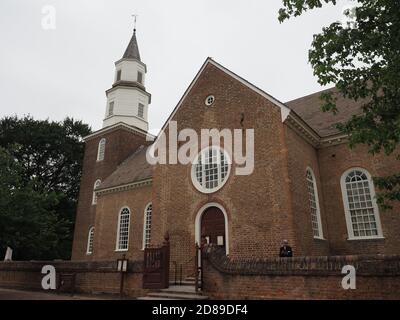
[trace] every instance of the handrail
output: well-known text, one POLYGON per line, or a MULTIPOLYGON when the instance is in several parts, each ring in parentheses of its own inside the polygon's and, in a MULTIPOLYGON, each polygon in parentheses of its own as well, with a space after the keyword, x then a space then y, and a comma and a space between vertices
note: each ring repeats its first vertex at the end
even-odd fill
POLYGON ((195 258, 196 256, 195 267, 196 272, 195 275, 195 291, 198 292, 200 288, 202 291, 203 287, 203 279, 202 260, 202 249, 196 242, 196 253, 195 258))

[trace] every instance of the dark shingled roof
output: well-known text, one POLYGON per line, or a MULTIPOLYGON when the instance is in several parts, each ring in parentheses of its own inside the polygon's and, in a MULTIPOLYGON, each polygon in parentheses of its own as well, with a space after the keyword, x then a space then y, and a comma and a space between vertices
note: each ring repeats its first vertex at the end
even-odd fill
POLYGON ((352 100, 346 99, 338 93, 337 89, 331 88, 287 102, 286 105, 296 113, 313 129, 322 137, 328 136, 339 132, 335 127, 336 124, 345 122, 350 119, 352 115, 359 114, 361 111, 361 106, 366 102, 362 100, 356 102, 352 100), (328 91, 333 91, 337 99, 336 105, 337 105, 338 112, 335 116, 332 112, 322 112, 321 108, 322 102, 320 98, 321 93, 328 91))
POLYGON ((120 165, 112 174, 105 179, 97 189, 105 189, 127 184, 152 178, 152 170, 151 166, 147 161, 146 156, 146 152, 148 147, 141 146, 130 156, 123 162, 120 165))
POLYGON ((136 32, 134 30, 134 32, 126 50, 123 56, 123 60, 124 58, 129 59, 135 59, 139 61, 141 61, 138 47, 136 36, 136 32))

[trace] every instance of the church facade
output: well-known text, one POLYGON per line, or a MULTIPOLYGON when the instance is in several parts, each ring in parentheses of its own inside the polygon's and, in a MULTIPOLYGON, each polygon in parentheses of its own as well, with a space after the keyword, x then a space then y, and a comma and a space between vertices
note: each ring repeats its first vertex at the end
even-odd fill
MULTIPOLYGON (((320 112, 319 92, 284 104, 210 58, 206 60, 163 127, 168 147, 173 143, 168 129, 172 122, 176 123, 178 132, 188 127, 200 135, 202 129, 241 130, 245 137, 249 129, 253 130, 254 154, 254 169, 248 175, 235 175, 237 164, 226 161, 229 156, 222 146, 199 147, 196 163, 182 163, 150 164, 145 155, 158 138, 148 135, 148 112, 157 112, 150 107, 151 97, 145 86, 147 69, 140 56, 135 32, 123 56, 116 64, 113 87, 106 91, 107 103, 103 128, 84 138, 86 145, 74 237, 72 260, 99 261, 120 259, 123 255, 132 260, 143 260, 144 248, 162 245, 165 233, 169 235, 171 264, 183 265, 184 276, 190 276, 193 272, 196 243, 206 241, 222 248, 230 259, 260 259, 277 257, 283 240, 287 240, 296 256, 319 256, 377 254, 400 254, 400 207, 396 204, 392 210, 383 211, 377 205, 372 177, 390 175, 400 171, 399 162, 393 157, 369 154, 364 146, 349 149, 346 136, 335 130, 335 124, 348 119, 361 110, 359 104, 338 97, 339 115, 320 112)), ((178 148, 185 141, 176 141, 178 148)))

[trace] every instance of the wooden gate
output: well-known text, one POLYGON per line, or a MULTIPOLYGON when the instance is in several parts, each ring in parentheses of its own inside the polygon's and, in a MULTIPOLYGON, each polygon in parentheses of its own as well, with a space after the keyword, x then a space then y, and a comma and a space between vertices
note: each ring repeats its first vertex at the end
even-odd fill
POLYGON ((162 247, 156 248, 146 248, 144 251, 144 260, 143 283, 143 289, 159 289, 168 288, 169 284, 169 269, 170 255, 169 242, 167 237, 162 247))

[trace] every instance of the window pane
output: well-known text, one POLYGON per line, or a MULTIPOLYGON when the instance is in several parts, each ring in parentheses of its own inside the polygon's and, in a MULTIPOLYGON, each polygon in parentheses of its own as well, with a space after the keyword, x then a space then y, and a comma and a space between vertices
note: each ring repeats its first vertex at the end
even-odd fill
POLYGON ((321 237, 320 225, 319 220, 319 214, 320 216, 319 209, 317 203, 316 194, 315 187, 316 189, 314 178, 310 170, 306 170, 306 176, 309 199, 309 203, 311 215, 311 219, 313 235, 315 237, 321 237))
POLYGON ((109 103, 109 110, 108 115, 110 116, 114 114, 114 101, 113 101, 109 103))
POLYGON ((125 208, 121 211, 120 215, 119 224, 119 230, 118 249, 120 250, 124 250, 128 249, 129 228, 130 213, 129 209, 125 208))
POLYGON ((146 209, 145 215, 144 236, 144 247, 146 248, 150 246, 151 238, 151 227, 152 209, 152 204, 149 204, 147 208, 146 209))
POLYGON ((104 138, 100 140, 98 147, 98 155, 97 160, 100 161, 104 160, 105 153, 106 139, 105 140, 104 138))
POLYGON ((376 220, 376 214, 373 207, 370 183, 366 174, 358 170, 352 170, 347 176, 345 180, 345 184, 349 206, 350 218, 352 223, 353 233, 354 237, 370 236, 374 236, 378 235, 378 232, 376 220))
POLYGON ((202 151, 199 155, 196 162, 193 164, 194 168, 194 177, 197 181, 199 185, 206 189, 215 189, 222 185, 227 178, 228 173, 229 169, 229 165, 225 154, 223 150, 215 147, 211 147, 207 149, 202 151))
POLYGON ((142 84, 143 79, 143 75, 142 72, 138 72, 137 77, 137 82, 138 82, 142 84))
POLYGON ((138 117, 143 118, 144 114, 144 105, 141 103, 139 103, 138 106, 138 117))

